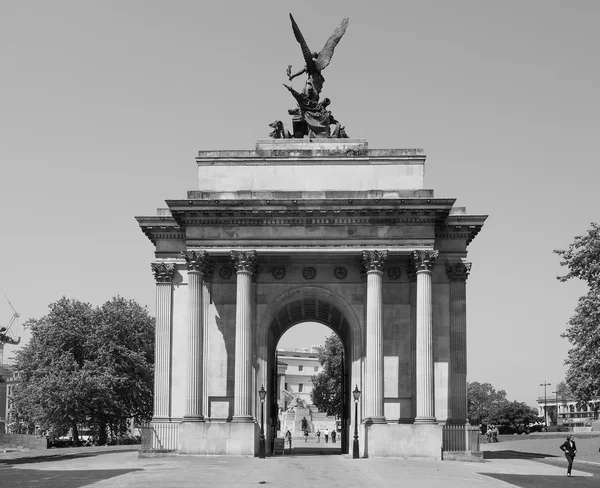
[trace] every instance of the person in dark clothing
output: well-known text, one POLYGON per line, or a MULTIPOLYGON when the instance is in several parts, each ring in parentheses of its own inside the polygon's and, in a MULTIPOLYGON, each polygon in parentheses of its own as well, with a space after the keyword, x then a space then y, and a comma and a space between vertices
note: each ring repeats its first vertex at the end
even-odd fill
POLYGON ((571 476, 572 467, 575 456, 577 451, 575 442, 573 441, 574 435, 568 435, 566 441, 559 447, 565 454, 565 456, 568 462, 567 476, 571 476))

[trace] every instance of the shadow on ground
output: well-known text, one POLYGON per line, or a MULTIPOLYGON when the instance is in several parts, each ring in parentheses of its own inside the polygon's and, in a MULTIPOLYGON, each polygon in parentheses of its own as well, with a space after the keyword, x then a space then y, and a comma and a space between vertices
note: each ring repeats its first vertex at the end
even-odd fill
MULTIPOLYGON (((93 451, 91 452, 76 452, 55 454, 51 454, 43 456, 39 456, 28 458, 0 459, 0 465, 10 465, 23 464, 40 463, 52 461, 58 461, 68 459, 72 459, 94 457, 101 455, 111 454, 115 454, 115 451, 93 451)), ((129 451, 119 451, 122 452, 131 452, 129 451)))
POLYGON ((542 486, 545 488, 562 488, 569 485, 579 488, 599 488, 598 478, 591 476, 577 476, 567 477, 565 470, 565 474, 561 476, 535 475, 494 474, 490 473, 480 473, 482 475, 497 479, 518 487, 525 488, 538 488, 542 486))
POLYGON ((139 469, 90 470, 50 470, 22 469, 9 466, 2 466, 0 469, 0 486, 4 486, 14 488, 25 488, 36 486, 47 488, 79 488, 97 482, 137 471, 143 471, 139 469))
POLYGON ((485 451, 483 454, 484 460, 499 459, 535 459, 550 458, 554 458, 559 457, 554 455, 538 453, 509 450, 501 450, 497 451, 485 451))
MULTIPOLYGON (((341 455, 341 449, 337 448, 331 448, 321 449, 314 447, 293 447, 291 455, 298 456, 310 456, 333 455, 341 455)), ((290 455, 289 451, 287 448, 284 455, 286 456, 290 455)), ((280 457, 279 455, 276 457, 280 457)))

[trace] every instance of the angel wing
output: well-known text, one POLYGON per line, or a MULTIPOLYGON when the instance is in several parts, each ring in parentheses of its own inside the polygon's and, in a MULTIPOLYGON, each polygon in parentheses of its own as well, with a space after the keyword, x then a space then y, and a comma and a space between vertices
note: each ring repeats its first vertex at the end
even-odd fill
POLYGON ((326 68, 329 64, 333 55, 334 49, 341 39, 345 32, 349 22, 349 18, 344 18, 340 24, 329 38, 320 52, 316 60, 316 67, 319 72, 326 68))
POLYGON ((315 62, 312 57, 312 54, 300 30, 291 13, 289 14, 292 25, 292 27, 296 40, 300 44, 303 56, 305 60, 306 65, 309 71, 314 71, 316 67, 315 62))

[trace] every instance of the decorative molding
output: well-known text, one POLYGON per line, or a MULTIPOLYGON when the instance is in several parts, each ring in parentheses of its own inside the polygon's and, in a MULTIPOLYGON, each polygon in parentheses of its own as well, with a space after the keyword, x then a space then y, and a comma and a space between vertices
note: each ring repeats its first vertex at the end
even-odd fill
POLYGON ((232 268, 230 268, 226 266, 222 266, 219 271, 219 275, 223 280, 227 280, 230 279, 233 273, 231 269, 232 268))
POLYGON ((365 274, 371 271, 377 271, 382 272, 385 266, 385 262, 388 256, 388 251, 386 250, 378 251, 374 250, 368 251, 364 250, 366 251, 362 251, 361 258, 361 265, 362 273, 365 274))
POLYGON ((458 261, 460 262, 449 262, 447 259, 446 264, 446 272, 449 280, 455 282, 465 282, 469 275, 473 263, 458 261))
POLYGON ((334 275, 337 279, 342 280, 346 278, 347 276, 347 269, 344 267, 336 267, 334 270, 334 275))
POLYGON ((284 278, 286 274, 286 271, 284 267, 274 267, 272 271, 272 275, 275 279, 280 280, 284 278))
POLYGON ((250 251, 231 251, 231 258, 234 262, 234 266, 237 272, 243 271, 252 273, 252 281, 255 282, 260 271, 260 268, 258 260, 258 253, 254 250, 250 251))
POLYGON ((188 271, 196 271, 202 273, 204 281, 211 281, 214 269, 213 264, 211 263, 209 254, 205 251, 193 251, 185 251, 181 252, 181 256, 185 259, 188 271))
POLYGON ((176 269, 174 264, 161 262, 159 263, 151 263, 151 268, 155 279, 157 283, 172 283, 176 269))
POLYGON ((401 276, 401 272, 400 268, 393 266, 394 267, 389 267, 387 270, 387 275, 389 279, 393 280, 397 280, 401 276))
POLYGON ((307 267, 303 269, 303 277, 307 280, 311 280, 315 279, 317 272, 315 268, 313 267, 307 267))
POLYGON ((436 250, 414 250, 411 256, 411 261, 414 268, 415 272, 422 271, 432 271, 436 260, 440 252, 436 250))

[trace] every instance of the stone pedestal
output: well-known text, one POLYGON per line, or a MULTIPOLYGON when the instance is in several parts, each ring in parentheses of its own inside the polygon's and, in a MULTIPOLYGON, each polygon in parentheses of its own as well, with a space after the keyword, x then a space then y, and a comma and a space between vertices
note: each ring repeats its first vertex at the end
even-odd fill
POLYGON ((255 422, 243 423, 192 422, 184 422, 180 425, 179 434, 179 453, 184 454, 211 455, 236 455, 253 456, 257 455, 260 436, 260 426, 255 422))

